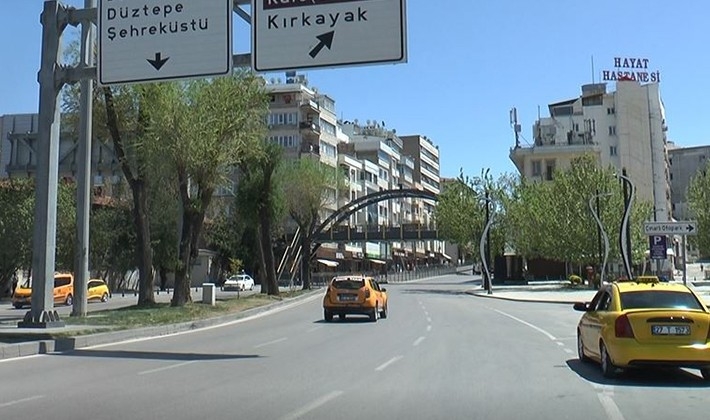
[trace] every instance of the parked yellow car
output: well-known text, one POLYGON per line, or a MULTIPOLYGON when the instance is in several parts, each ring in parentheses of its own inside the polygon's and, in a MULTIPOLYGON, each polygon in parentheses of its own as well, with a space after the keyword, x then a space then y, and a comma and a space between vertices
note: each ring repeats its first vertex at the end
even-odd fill
POLYGON ((578 324, 577 333, 578 358, 583 361, 593 360, 599 362, 605 377, 614 377, 619 369, 652 366, 685 367, 699 369, 703 378, 710 382, 710 313, 700 297, 687 287, 681 284, 659 282, 657 278, 614 282, 601 288, 591 302, 574 304, 574 309, 584 312, 578 324))
MULTIPOLYGON (((54 279, 54 288, 53 290, 54 304, 64 304, 70 307, 73 303, 74 289, 74 279, 72 273, 56 273, 54 279)), ((29 278, 23 283, 18 285, 15 290, 12 299, 12 303, 15 308, 20 309, 24 306, 31 304, 31 296, 32 290, 29 278)))
POLYGON ((347 314, 355 314, 368 315, 371 322, 376 322, 378 318, 386 318, 388 311, 388 299, 385 288, 381 288, 378 283, 372 277, 358 276, 341 276, 332 279, 323 298, 324 318, 326 322, 332 321, 334 315, 338 315, 340 320, 344 320, 347 314))

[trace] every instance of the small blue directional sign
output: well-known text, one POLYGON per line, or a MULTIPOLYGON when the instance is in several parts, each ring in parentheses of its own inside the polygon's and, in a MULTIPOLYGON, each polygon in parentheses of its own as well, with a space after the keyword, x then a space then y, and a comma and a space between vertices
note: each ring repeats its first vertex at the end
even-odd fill
POLYGON ((651 259, 667 259, 667 247, 666 236, 662 235, 653 235, 649 236, 650 256, 651 259))

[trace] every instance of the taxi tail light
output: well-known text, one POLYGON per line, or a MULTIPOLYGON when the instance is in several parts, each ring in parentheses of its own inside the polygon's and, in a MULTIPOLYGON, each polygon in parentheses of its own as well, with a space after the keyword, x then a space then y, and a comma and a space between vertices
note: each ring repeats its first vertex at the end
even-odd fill
POLYGON ((624 314, 616 318, 615 323, 615 336, 618 338, 634 338, 634 335, 632 327, 627 315, 624 314))

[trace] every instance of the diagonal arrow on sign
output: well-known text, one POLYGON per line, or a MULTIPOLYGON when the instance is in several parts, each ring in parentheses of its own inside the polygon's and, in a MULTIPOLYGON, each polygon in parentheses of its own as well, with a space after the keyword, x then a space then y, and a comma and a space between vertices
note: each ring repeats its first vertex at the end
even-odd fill
POLYGON ((324 47, 327 47, 330 51, 332 44, 333 40, 335 31, 331 31, 317 36, 319 43, 310 51, 309 55, 313 58, 317 56, 324 47))

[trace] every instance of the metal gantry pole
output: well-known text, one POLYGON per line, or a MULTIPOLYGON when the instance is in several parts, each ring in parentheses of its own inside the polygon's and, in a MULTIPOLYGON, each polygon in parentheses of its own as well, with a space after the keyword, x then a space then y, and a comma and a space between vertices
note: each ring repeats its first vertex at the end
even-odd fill
MULTIPOLYGON (((78 159, 80 163, 77 179, 77 242, 75 271, 74 304, 72 311, 72 316, 87 316, 87 288, 89 276, 89 257, 90 237, 89 230, 90 220, 92 173, 91 163, 92 151, 92 131, 93 79, 85 78, 80 81, 80 123, 79 132, 78 159)), ((93 65, 94 57, 94 31, 91 21, 86 20, 81 23, 81 55, 79 68, 88 68, 93 65)), ((97 0, 85 0, 84 5, 86 9, 94 8, 97 0)))
POLYGON ((41 19, 43 30, 42 41, 41 64, 38 79, 40 84, 38 137, 36 166, 34 223, 32 249, 32 284, 31 309, 17 326, 40 328, 64 326, 54 310, 53 295, 56 241, 57 191, 60 130, 60 118, 59 95, 62 85, 57 76, 58 58, 61 53, 61 35, 67 22, 60 22, 59 14, 62 7, 55 1, 45 1, 41 19))

